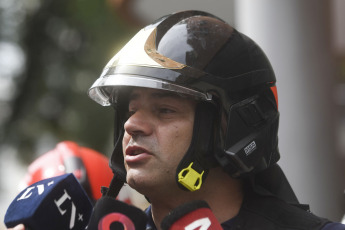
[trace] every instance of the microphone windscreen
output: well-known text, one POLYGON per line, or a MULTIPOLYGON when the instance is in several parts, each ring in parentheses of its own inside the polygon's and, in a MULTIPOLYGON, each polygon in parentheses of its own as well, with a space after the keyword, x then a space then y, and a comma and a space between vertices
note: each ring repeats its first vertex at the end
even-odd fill
POLYGON ((92 204, 87 195, 73 174, 69 173, 61 176, 54 177, 37 182, 24 189, 12 202, 8 208, 4 220, 5 224, 9 229, 19 224, 23 224, 31 230, 78 230, 85 229, 90 218, 92 210, 92 204))
POLYGON ((140 209, 133 206, 117 200, 112 197, 104 196, 96 202, 87 230, 124 230, 122 229, 130 230, 146 230, 147 217, 145 213, 140 209))
POLYGON ((163 220, 161 225, 163 230, 179 230, 183 229, 188 230, 204 229, 221 230, 223 229, 212 212, 210 208, 206 202, 201 200, 193 201, 184 204, 178 207, 168 214, 163 220))

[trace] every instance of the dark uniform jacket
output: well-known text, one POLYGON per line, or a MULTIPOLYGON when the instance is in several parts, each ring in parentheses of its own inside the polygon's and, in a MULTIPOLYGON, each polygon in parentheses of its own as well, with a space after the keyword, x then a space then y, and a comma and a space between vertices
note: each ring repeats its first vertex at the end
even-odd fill
MULTIPOLYGON (((307 230, 345 230, 345 225, 337 223, 332 223, 328 220, 317 216, 305 209, 306 206, 295 204, 297 205, 291 205, 280 199, 273 196, 265 196, 254 194, 249 195, 247 194, 238 215, 222 224, 223 229, 228 230, 307 230)), ((147 230, 155 230, 156 228, 152 220, 150 206, 146 211, 149 219, 147 227, 147 230)))

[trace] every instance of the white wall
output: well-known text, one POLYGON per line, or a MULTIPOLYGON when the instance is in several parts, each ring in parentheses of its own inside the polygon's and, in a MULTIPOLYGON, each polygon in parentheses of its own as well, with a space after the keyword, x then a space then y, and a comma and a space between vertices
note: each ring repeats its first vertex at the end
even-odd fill
POLYGON ((291 0, 287 1, 279 0, 236 0, 236 22, 238 29, 252 38, 263 48, 271 61, 277 77, 279 104, 281 115, 280 127, 279 131, 280 149, 282 157, 280 164, 288 177, 301 203, 310 203, 313 213, 339 221, 344 212, 343 178, 340 171, 339 156, 335 151, 334 124, 334 108, 332 90, 334 86, 335 78, 334 59, 331 53, 328 7, 329 1, 323 1, 316 3, 312 0, 291 0))

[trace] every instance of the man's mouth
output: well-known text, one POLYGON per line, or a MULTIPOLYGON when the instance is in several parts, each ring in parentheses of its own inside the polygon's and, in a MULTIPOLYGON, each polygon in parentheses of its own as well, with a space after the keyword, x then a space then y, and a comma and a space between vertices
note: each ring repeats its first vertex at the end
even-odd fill
POLYGON ((143 148, 136 146, 129 146, 126 148, 125 155, 125 159, 124 159, 127 164, 127 165, 131 165, 131 167, 133 167, 137 164, 146 162, 152 155, 151 156, 150 152, 143 148))
POLYGON ((134 156, 139 155, 143 153, 148 153, 148 151, 142 148, 133 146, 129 146, 131 147, 127 147, 126 151, 126 155, 130 156, 134 156))
POLYGON ((143 150, 139 149, 132 151, 128 154, 131 156, 139 155, 140 154, 144 152, 143 150))

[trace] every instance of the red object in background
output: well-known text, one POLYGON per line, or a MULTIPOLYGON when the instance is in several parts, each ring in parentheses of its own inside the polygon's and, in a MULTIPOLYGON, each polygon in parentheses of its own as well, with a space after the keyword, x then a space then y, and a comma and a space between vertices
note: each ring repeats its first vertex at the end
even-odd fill
POLYGON ((64 141, 57 144, 55 148, 49 151, 38 158, 29 165, 27 173, 24 178, 24 183, 28 186, 38 181, 52 177, 62 175, 68 173, 73 173, 85 190, 91 199, 98 200, 101 196, 101 186, 108 186, 113 176, 112 172, 108 165, 108 158, 102 154, 92 149, 80 146, 76 143, 71 141, 64 141))

